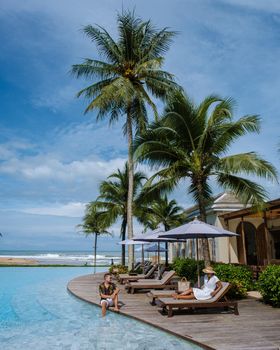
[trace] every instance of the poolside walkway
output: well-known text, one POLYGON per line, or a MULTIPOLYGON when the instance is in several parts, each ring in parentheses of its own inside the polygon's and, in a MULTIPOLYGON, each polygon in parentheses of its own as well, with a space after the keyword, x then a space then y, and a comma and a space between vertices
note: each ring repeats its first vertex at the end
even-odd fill
MULTIPOLYGON (((187 314, 185 310, 176 314, 171 318, 162 315, 157 307, 149 304, 150 299, 144 293, 128 294, 121 285, 121 289, 120 300, 123 304, 120 313, 140 320, 185 338, 206 345, 205 349, 232 350, 240 349, 245 350, 273 350, 280 349, 280 309, 275 309, 269 306, 265 305, 253 298, 249 298, 239 302, 239 317, 233 314, 208 311, 201 311, 201 313, 187 314)), ((99 305, 98 285, 103 279, 103 273, 80 276, 69 282, 68 289, 73 294, 81 299, 93 304, 99 305)))

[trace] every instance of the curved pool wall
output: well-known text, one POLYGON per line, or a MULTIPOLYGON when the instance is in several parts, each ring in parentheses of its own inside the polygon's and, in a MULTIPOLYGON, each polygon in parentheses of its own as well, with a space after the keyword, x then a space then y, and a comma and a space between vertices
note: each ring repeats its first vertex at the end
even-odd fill
MULTIPOLYGON (((68 282, 72 279, 90 272, 90 268, 43 268, 31 267, 27 268, 15 267, 1 267, 0 272, 0 350, 32 349, 41 350, 85 350, 89 349, 106 350, 117 349, 132 350, 152 350, 201 349, 200 347, 143 323, 127 317, 113 313, 108 313, 105 319, 101 317, 99 307, 81 301, 70 294, 66 288, 68 282)), ((105 269, 99 268, 99 272, 105 269)))

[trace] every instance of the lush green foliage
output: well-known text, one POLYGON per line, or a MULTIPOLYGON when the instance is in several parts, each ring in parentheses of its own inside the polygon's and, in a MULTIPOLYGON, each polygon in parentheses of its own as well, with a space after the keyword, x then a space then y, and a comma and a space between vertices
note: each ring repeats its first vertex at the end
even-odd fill
POLYGON ((111 233, 107 231, 108 227, 110 226, 110 222, 109 222, 107 217, 104 212, 105 211, 98 210, 98 208, 90 205, 89 203, 86 208, 86 212, 83 218, 83 223, 79 225, 77 225, 77 228, 87 236, 92 235, 94 235, 94 266, 96 266, 97 243, 97 240, 100 235, 111 235, 111 233))
POLYGON ((162 168, 151 178, 156 182, 155 187, 164 191, 173 189, 181 179, 190 178, 190 184, 189 191, 198 203, 201 197, 204 202, 211 199, 212 193, 209 181, 212 176, 216 179, 217 183, 224 188, 231 190, 244 202, 258 203, 266 198, 264 189, 256 183, 240 176, 244 174, 275 180, 277 171, 272 165, 254 152, 231 155, 225 155, 233 143, 241 137, 249 133, 257 133, 260 129, 260 118, 255 115, 247 115, 237 120, 233 119, 234 102, 230 99, 225 99, 218 96, 211 95, 207 97, 197 106, 192 103, 185 94, 178 92, 167 104, 164 117, 159 121, 151 124, 148 130, 135 141, 136 155, 138 160, 162 168))
MULTIPOLYGON (((85 113, 93 110, 97 110, 97 119, 109 118, 110 123, 114 122, 125 115, 123 130, 127 135, 128 147, 128 159, 129 183, 127 205, 127 234, 130 239, 133 235, 133 208, 133 174, 134 166, 132 150, 132 144, 135 133, 144 131, 148 122, 147 105, 157 118, 157 108, 151 96, 165 101, 172 91, 178 88, 173 75, 163 70, 164 55, 168 50, 175 33, 164 28, 158 31, 150 21, 143 21, 135 15, 134 11, 123 11, 117 17, 117 37, 116 41, 103 27, 89 25, 84 28, 84 34, 95 44, 100 56, 99 60, 87 58, 80 64, 72 65, 72 73, 78 78, 82 77, 88 81, 88 85, 78 93, 78 97, 82 96, 89 100, 85 113)), ((133 258, 132 249, 129 248, 129 264, 131 267, 133 258)))
POLYGON ((116 276, 118 276, 118 274, 127 273, 128 271, 128 267, 124 265, 118 264, 110 266, 109 271, 112 274, 116 276))
MULTIPOLYGON (((246 297, 247 291, 251 289, 253 285, 253 277, 252 273, 249 268, 245 266, 229 264, 213 263, 213 266, 215 270, 217 277, 222 281, 231 283, 232 287, 228 295, 229 298, 234 299, 238 299, 246 297)), ((197 262, 195 259, 187 258, 176 258, 172 264, 172 268, 176 271, 177 275, 181 277, 186 277, 190 281, 194 283, 197 281, 197 262)), ((200 274, 203 274, 204 261, 199 261, 200 274)))
MULTIPOLYGON (((188 281, 190 281, 194 283, 197 281, 197 262, 195 259, 187 258, 175 258, 174 262, 172 264, 172 269, 174 269, 179 277, 186 277, 188 281)), ((201 272, 202 274, 202 270, 204 267, 204 261, 199 261, 200 274, 201 272)))
MULTIPOLYGON (((100 193, 96 201, 90 202, 90 207, 104 211, 104 215, 107 221, 111 224, 115 223, 117 219, 121 219, 120 236, 122 240, 126 240, 127 216, 128 186, 129 178, 127 162, 123 170, 117 169, 117 171, 109 176, 106 180, 101 182, 99 189, 100 193)), ((145 207, 145 203, 142 192, 143 183, 146 178, 145 174, 137 170, 133 175, 133 208, 134 216, 138 219, 143 217, 143 210, 145 207)), ((125 246, 122 246, 122 264, 125 264, 125 246)))
MULTIPOLYGON (((212 95, 208 96, 197 106, 192 103, 185 94, 178 92, 167 103, 163 118, 149 126, 146 132, 138 136, 135 141, 135 156, 138 161, 144 162, 159 170, 149 179, 150 190, 162 193, 170 192, 183 180, 188 179, 190 185, 188 191, 194 198, 199 207, 201 220, 206 221, 206 204, 212 197, 212 185, 214 179, 220 187, 231 191, 243 202, 249 202, 256 205, 264 202, 267 196, 263 187, 245 176, 246 175, 272 180, 276 179, 276 169, 270 163, 254 152, 250 152, 232 155, 227 155, 231 145, 242 137, 250 133, 258 133, 260 129, 260 118, 255 115, 244 116, 237 120, 233 118, 234 103, 231 99, 227 99, 212 95)), ((206 240, 202 240, 204 260, 209 263, 210 259, 209 247, 206 240)))
MULTIPOLYGON (((159 31, 154 28, 150 21, 144 22, 131 11, 123 11, 117 18, 118 39, 114 40, 107 30, 99 26, 84 26, 84 33, 96 46, 100 55, 104 60, 99 60, 87 58, 80 64, 72 65, 72 73, 78 78, 83 77, 91 83, 77 95, 85 97, 91 101, 85 112, 95 109, 99 110, 97 118, 109 117, 111 123, 124 114, 129 114, 138 130, 144 129, 147 122, 147 104, 157 114, 155 103, 150 99, 150 94, 157 98, 166 99, 170 91, 178 86, 174 82, 173 75, 161 69, 164 62, 164 55, 168 50, 175 33, 165 28, 159 31)), ((123 129, 126 130, 127 124, 126 122, 123 129)))
POLYGON ((214 264, 214 267, 217 277, 222 281, 231 283, 232 287, 228 294, 229 298, 234 299, 240 299, 246 297, 247 293, 253 286, 253 276, 252 272, 248 267, 239 265, 228 264, 224 264, 218 263, 220 264, 214 264))
POLYGON ((258 289, 262 295, 264 302, 268 303, 275 307, 280 307, 280 266, 278 265, 268 265, 264 271, 261 274, 257 283, 258 289))
MULTIPOLYGON (((186 218, 185 214, 182 207, 178 206, 176 200, 169 200, 167 195, 155 199, 146 205, 145 210, 142 210, 142 216, 140 222, 147 228, 152 229, 156 229, 161 223, 165 230, 167 231, 174 227, 178 226, 183 223, 186 218)), ((144 195, 149 195, 149 193, 146 194, 144 190, 144 195)))

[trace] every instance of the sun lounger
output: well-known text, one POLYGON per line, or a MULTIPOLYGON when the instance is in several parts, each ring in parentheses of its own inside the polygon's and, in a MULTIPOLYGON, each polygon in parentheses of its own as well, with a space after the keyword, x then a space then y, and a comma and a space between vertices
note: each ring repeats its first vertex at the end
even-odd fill
POLYGON ((154 290, 150 290, 147 294, 148 297, 152 298, 151 305, 156 305, 156 299, 161 298, 168 298, 172 297, 173 294, 176 293, 176 290, 172 290, 168 289, 164 290, 160 290, 152 289, 154 290))
POLYGON ((136 291, 134 290, 153 289, 163 289, 167 288, 174 289, 176 285, 173 285, 169 284, 171 280, 175 275, 175 271, 169 271, 163 276, 161 280, 152 279, 152 280, 147 279, 142 280, 138 280, 138 282, 129 282, 126 287, 128 291, 132 293, 132 294, 136 291))
POLYGON ((231 287, 229 283, 226 282, 222 282, 223 287, 215 296, 210 299, 206 300, 187 300, 179 299, 179 300, 169 297, 158 298, 157 303, 161 308, 162 306, 163 311, 167 311, 168 317, 172 317, 174 308, 180 309, 187 308, 193 309, 200 308, 229 308, 233 309, 235 315, 239 315, 238 309, 238 305, 236 301, 229 301, 226 296, 227 293, 231 287))
POLYGON ((127 281, 137 281, 140 279, 147 279, 152 277, 154 273, 158 266, 157 264, 151 267, 146 274, 128 275, 130 274, 119 274, 119 280, 121 284, 125 283, 127 281))

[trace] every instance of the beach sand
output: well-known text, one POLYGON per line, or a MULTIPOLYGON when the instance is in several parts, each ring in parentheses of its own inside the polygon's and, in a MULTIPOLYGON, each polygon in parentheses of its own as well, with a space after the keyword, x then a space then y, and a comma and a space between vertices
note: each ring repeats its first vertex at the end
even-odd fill
POLYGON ((0 266, 3 265, 35 265, 39 263, 35 260, 33 259, 17 258, 5 257, 0 257, 0 266))

